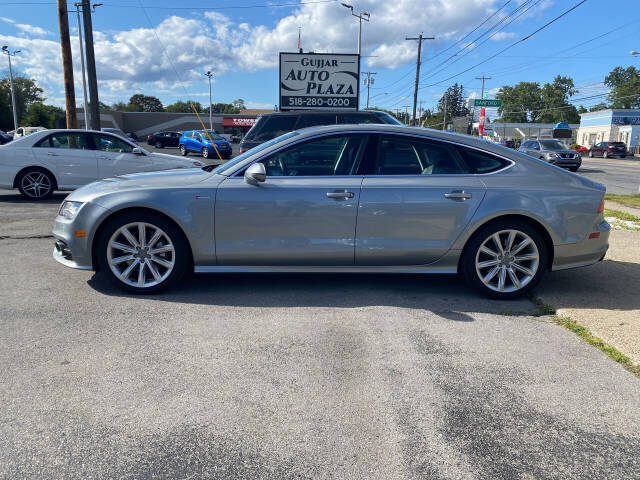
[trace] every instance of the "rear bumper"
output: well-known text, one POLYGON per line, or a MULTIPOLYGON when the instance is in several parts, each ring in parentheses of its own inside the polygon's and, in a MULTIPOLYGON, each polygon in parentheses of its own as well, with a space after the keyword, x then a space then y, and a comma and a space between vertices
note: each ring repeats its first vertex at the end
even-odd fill
POLYGON ((604 258, 609 246, 609 238, 611 226, 605 221, 602 221, 593 232, 600 232, 599 238, 586 239, 580 242, 570 244, 554 245, 554 259, 552 267, 553 271, 586 266, 596 263, 604 258))

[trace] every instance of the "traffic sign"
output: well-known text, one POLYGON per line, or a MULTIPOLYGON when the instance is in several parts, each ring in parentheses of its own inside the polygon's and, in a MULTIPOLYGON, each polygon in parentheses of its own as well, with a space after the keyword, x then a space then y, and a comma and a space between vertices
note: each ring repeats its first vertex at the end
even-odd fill
POLYGON ((502 100, 492 99, 476 99, 474 100, 474 104, 475 106, 484 107, 501 107, 502 105, 502 100))

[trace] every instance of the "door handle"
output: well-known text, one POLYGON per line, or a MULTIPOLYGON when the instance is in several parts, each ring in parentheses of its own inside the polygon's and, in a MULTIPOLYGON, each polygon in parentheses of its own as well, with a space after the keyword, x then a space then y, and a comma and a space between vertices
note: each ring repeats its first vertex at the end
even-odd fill
POLYGON ((459 199, 464 200, 472 198, 472 194, 464 192, 464 190, 454 190, 454 191, 444 194, 444 197, 450 199, 459 199))
POLYGON ((59 155, 53 152, 47 152, 47 155, 50 156, 57 156, 59 155))
POLYGON ((327 192, 326 195, 328 198, 339 199, 353 198, 355 193, 344 190, 345 191, 339 191, 327 192))

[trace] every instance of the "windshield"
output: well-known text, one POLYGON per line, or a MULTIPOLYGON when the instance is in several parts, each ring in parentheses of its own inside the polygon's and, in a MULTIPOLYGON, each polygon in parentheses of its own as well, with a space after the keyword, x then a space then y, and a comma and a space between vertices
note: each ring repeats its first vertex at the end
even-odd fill
POLYGON ((223 140, 224 138, 218 134, 214 132, 208 131, 203 131, 202 134, 203 134, 205 138, 210 137, 211 137, 212 140, 223 140))
POLYGON ((548 150, 567 150, 568 146, 562 142, 561 142, 557 140, 541 140, 539 141, 543 149, 548 150))
MULTIPOLYGON (((280 136, 263 143, 251 149, 250 149, 236 157, 231 161, 223 164, 211 171, 214 173, 218 173, 223 174, 227 170, 241 162, 250 156, 271 146, 279 142, 299 134, 299 133, 295 131, 293 132, 289 132, 280 136)), ((213 166, 207 166, 202 168, 208 170, 213 166)))
POLYGON ((377 112, 378 117, 384 117, 384 123, 395 125, 402 125, 404 124, 391 115, 385 112, 377 112))

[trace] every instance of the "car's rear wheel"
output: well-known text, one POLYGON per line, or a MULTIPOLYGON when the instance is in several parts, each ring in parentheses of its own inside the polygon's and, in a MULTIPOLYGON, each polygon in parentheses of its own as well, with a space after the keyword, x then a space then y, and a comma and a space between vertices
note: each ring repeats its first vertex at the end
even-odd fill
POLYGON ((34 168, 22 172, 17 182, 18 188, 21 194, 25 197, 34 200, 40 200, 48 198, 53 194, 55 181, 52 175, 45 170, 34 168))
POLYGON ((187 156, 188 155, 188 151, 185 145, 183 145, 183 144, 179 146, 181 155, 183 156, 187 156))
POLYGON ((547 265, 547 248, 541 234, 535 228, 524 222, 516 220, 505 220, 496 222, 481 228, 471 239, 465 248, 461 261, 461 271, 467 283, 489 297, 501 299, 508 299, 520 296, 534 287, 541 280, 547 265))
POLYGON ((207 147, 203 147, 201 151, 202 155, 202 157, 206 159, 209 158, 209 149, 207 147))
POLYGON ((163 144, 161 142, 157 141, 154 146, 155 146, 155 148, 159 149, 163 148, 163 144))
POLYGON ((575 172, 577 172, 579 168, 578 166, 574 167, 569 167, 570 171, 575 172))
POLYGON ((154 293, 172 286, 182 278, 190 265, 190 257, 187 243, 179 229, 170 221, 161 215, 142 212, 129 212, 110 220, 98 240, 98 256, 101 270, 119 287, 127 291, 140 294, 154 293))

